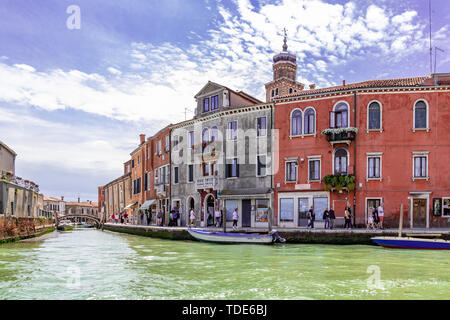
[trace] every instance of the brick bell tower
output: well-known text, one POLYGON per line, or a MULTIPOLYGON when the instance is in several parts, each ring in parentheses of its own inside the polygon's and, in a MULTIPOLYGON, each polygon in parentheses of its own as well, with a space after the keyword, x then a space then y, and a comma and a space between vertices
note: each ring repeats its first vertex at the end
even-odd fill
POLYGON ((265 84, 266 92, 266 102, 270 102, 275 98, 279 96, 284 96, 293 94, 304 89, 304 84, 300 83, 296 81, 297 69, 296 56, 287 51, 287 38, 286 29, 284 29, 284 38, 283 51, 273 57, 273 81, 265 84))

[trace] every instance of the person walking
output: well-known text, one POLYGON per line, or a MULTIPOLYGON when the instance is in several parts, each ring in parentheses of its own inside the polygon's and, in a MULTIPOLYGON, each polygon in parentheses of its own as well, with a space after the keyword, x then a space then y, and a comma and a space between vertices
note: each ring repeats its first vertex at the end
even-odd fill
POLYGON ((313 206, 311 206, 310 210, 308 212, 308 219, 309 219, 308 223, 307 228, 311 227, 311 229, 314 228, 315 214, 313 208, 313 206))
POLYGON ((216 227, 220 227, 221 225, 221 213, 219 209, 217 208, 216 207, 215 216, 215 225, 216 227))
POLYGON ((161 210, 159 210, 157 216, 157 224, 158 226, 162 226, 162 220, 163 214, 161 210))
POLYGON ((190 215, 190 221, 189 225, 192 226, 196 225, 195 224, 195 222, 196 216, 193 208, 191 208, 190 215))
POLYGON ((380 229, 383 229, 384 210, 384 205, 385 204, 381 203, 380 204, 378 207, 379 226, 380 229))
POLYGON ((330 228, 330 224, 329 213, 328 208, 326 208, 323 214, 324 225, 324 229, 330 228))
POLYGON ((115 217, 114 212, 111 216, 112 223, 113 222, 115 222, 115 217))
POLYGON ((373 212, 373 208, 369 208, 368 217, 367 230, 372 229, 374 229, 374 221, 373 212))
POLYGON ((352 227, 351 222, 351 215, 348 207, 345 207, 344 216, 345 221, 344 226, 344 228, 349 229, 353 228, 352 227))
POLYGON ((128 213, 126 212, 125 211, 124 216, 123 214, 125 224, 129 223, 128 222, 128 213))
POLYGON ((232 214, 233 226, 233 230, 236 230, 237 229, 238 215, 238 208, 235 208, 234 212, 232 214))
POLYGON ((336 219, 334 210, 332 207, 329 211, 330 227, 330 229, 333 229, 334 227, 334 220, 336 219))
POLYGON ((379 227, 380 220, 379 218, 378 211, 376 206, 373 207, 373 211, 374 223, 375 229, 378 229, 379 227))

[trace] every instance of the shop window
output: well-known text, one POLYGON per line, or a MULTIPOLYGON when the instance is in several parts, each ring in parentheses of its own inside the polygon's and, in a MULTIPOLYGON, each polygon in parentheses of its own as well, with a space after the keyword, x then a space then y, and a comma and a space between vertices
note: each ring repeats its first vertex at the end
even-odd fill
POLYGON ((292 198, 281 198, 280 201, 280 221, 285 221, 289 222, 294 220, 294 199, 292 198))
POLYGON ((268 218, 269 202, 267 199, 256 199, 256 208, 255 221, 258 222, 268 222, 268 218))

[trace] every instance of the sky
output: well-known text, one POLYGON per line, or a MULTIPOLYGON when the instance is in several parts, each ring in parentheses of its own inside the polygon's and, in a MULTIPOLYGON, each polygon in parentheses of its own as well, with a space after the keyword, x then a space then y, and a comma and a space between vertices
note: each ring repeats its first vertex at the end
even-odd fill
MULTIPOLYGON (((0 0, 0 139, 16 152, 16 175, 37 182, 45 195, 58 197, 64 196, 66 200, 97 200, 97 188, 120 176, 123 172, 123 163, 130 158, 130 152, 138 145, 140 132, 150 136, 166 125, 192 117, 195 106, 194 95, 210 80, 237 90, 243 90, 264 101, 264 83, 272 80, 272 57, 281 51, 283 42, 283 28, 287 28, 288 50, 297 56, 297 80, 307 85, 314 83, 320 88, 340 84, 345 79, 347 83, 369 80, 422 76, 430 74, 429 43, 429 13, 427 0, 353 0, 289 0, 271 1, 235 0, 231 1, 193 0, 42 0, 0 0)), ((450 0, 432 0, 432 46, 445 51, 437 51, 436 72, 450 72, 450 0)))

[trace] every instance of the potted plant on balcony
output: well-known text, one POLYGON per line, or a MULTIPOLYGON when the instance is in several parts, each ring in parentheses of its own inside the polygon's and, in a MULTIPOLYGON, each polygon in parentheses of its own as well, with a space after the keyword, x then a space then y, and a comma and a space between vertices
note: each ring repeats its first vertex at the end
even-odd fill
POLYGON ((323 178, 323 181, 325 185, 325 190, 328 191, 332 190, 333 185, 332 184, 332 176, 330 175, 328 175, 323 178))

